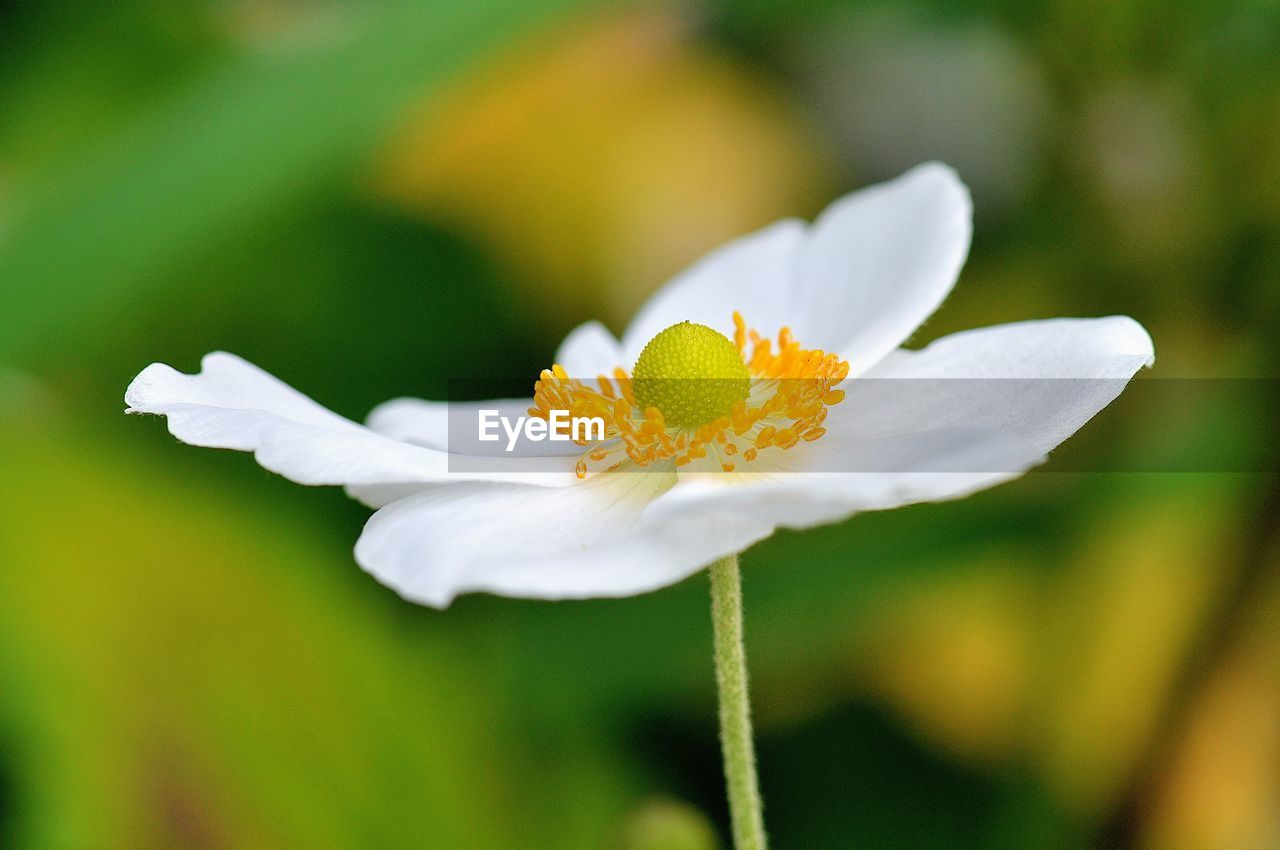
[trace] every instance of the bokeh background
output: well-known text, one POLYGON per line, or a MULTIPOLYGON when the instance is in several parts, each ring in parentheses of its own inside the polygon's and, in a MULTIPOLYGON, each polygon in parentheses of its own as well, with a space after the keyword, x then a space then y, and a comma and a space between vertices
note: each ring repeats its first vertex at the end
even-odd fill
POLYGON ((617 5, 559 0, 384 2, 346 0, 0 1, 0 775, 0 846, 20 848, 579 848, 689 850, 725 846, 705 576, 632 600, 550 604, 471 596, 441 612, 410 606, 357 570, 350 551, 367 513, 336 490, 302 489, 263 472, 246 456, 180 447, 158 421, 121 416, 126 382, 153 359, 192 371, 207 350, 234 350, 353 419, 393 395, 444 396, 450 378, 499 376, 524 391, 572 325, 599 316, 617 331, 648 292, 711 246, 785 215, 811 216, 836 195, 934 158, 953 163, 974 191, 975 244, 957 292, 912 344, 966 327, 1058 315, 1133 314, 1154 333, 1158 379, 1213 378, 1219 394, 1130 392, 1071 442, 1069 463, 955 504, 919 506, 764 542, 744 556, 748 638, 768 825, 778 848, 1138 848, 1256 850, 1280 846, 1280 514, 1275 406, 1263 402, 1274 379, 1280 340, 1280 8, 1270 0, 890 0, 617 5))

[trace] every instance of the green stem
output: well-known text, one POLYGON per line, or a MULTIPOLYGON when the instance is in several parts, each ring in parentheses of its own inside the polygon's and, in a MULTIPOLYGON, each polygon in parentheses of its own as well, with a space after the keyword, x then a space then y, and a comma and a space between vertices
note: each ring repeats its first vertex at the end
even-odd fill
POLYGON ((715 664, 719 698, 720 734, 735 850, 765 850, 767 844, 764 830, 753 743, 743 633, 741 579, 737 555, 732 555, 710 564, 715 664))

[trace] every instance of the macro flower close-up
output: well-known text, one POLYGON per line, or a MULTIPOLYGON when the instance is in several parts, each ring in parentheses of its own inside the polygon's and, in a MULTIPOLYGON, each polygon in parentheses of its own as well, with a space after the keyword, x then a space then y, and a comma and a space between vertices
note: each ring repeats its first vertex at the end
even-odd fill
POLYGON ((0 489, 0 840, 3 850, 844 850, 1257 850, 1280 847, 1280 228, 1280 27, 1258 1, 975 4, 936 0, 643 4, 590 0, 117 0, 13 0, 0 13, 0 459, 11 486, 0 489))
POLYGON ((737 553, 781 527, 799 528, 836 521, 858 512, 957 498, 1015 477, 1038 463, 1115 397, 1130 377, 1153 360, 1152 342, 1140 324, 1126 317, 1030 321, 954 334, 917 351, 902 347, 952 291, 969 250, 972 209, 968 191, 949 167, 927 163, 888 183, 858 191, 832 204, 812 225, 785 220, 719 248, 671 281, 644 306, 618 340, 596 321, 573 330, 537 383, 536 397, 464 404, 398 398, 373 410, 363 427, 340 417, 251 364, 229 353, 211 353, 196 376, 156 363, 133 381, 125 397, 130 412, 167 415, 172 434, 193 445, 253 451, 261 465, 302 484, 346 486, 353 497, 377 509, 355 548, 359 565, 409 599, 441 607, 468 590, 551 599, 625 595, 665 587, 722 556, 737 553), (602 439, 552 457, 500 457, 466 470, 450 460, 450 419, 474 408, 547 415, 555 408, 601 414, 608 427, 602 439), (697 397, 691 412, 676 413, 685 390, 697 397), (733 368, 741 369, 741 398, 735 397, 733 368))

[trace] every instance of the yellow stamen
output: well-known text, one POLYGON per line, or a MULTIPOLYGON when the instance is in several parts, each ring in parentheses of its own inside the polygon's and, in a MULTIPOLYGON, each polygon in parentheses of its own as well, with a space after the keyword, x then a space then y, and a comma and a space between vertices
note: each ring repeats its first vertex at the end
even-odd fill
MULTIPOLYGON (((788 327, 780 330, 775 341, 761 336, 734 311, 732 344, 751 383, 744 396, 724 397, 690 415, 686 398, 680 421, 673 421, 654 401, 666 398, 650 376, 645 405, 637 406, 632 377, 621 367, 588 383, 571 377, 559 363, 539 374, 529 415, 550 420, 551 410, 567 410, 571 417, 598 417, 605 422, 605 438, 597 442, 578 441, 587 450, 574 466, 578 478, 630 464, 640 468, 664 461, 683 468, 700 459, 727 473, 740 468, 734 457, 749 465, 764 451, 788 451, 801 442, 813 442, 824 437, 828 408, 844 401, 845 393, 837 386, 848 377, 850 365, 837 355, 802 348, 788 327), (710 415, 710 421, 693 423, 710 415)), ((690 328, 699 329, 692 357, 712 360, 716 378, 733 371, 711 337, 711 329, 683 323, 663 331, 669 340, 655 349, 663 360, 685 357, 676 343, 691 338, 690 328)))

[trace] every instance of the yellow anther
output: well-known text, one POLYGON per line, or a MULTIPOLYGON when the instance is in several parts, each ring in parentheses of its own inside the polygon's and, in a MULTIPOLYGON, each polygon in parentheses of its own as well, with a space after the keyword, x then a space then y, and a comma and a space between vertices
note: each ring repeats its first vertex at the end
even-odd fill
POLYGON ((553 411, 568 411, 571 417, 600 417, 606 424, 603 441, 577 440, 586 450, 573 466, 578 477, 627 467, 642 468, 661 462, 683 467, 708 455, 708 447, 714 447, 721 471, 729 472, 756 460, 762 450, 789 450, 801 441, 812 442, 824 437, 828 408, 844 400, 844 391, 835 388, 850 372, 849 364, 834 354, 803 349, 788 327, 781 328, 775 341, 762 337, 734 312, 732 341, 705 326, 683 323, 670 327, 650 341, 637 364, 635 381, 621 367, 587 382, 571 378, 559 363, 539 374, 528 415, 549 420, 553 411), (713 390, 679 398, 651 390, 666 383, 676 386, 681 384, 713 390), (715 388, 728 386, 733 392, 717 395, 715 388))

